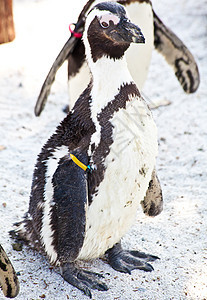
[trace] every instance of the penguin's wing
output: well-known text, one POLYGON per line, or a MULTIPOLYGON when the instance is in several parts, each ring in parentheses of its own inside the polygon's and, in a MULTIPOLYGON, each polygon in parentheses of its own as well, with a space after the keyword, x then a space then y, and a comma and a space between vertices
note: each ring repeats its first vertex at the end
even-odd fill
MULTIPOLYGON (((58 70, 62 65, 66 59, 68 59, 70 55, 74 52, 80 52, 77 50, 83 46, 80 42, 78 43, 79 39, 72 34, 58 55, 53 64, 43 84, 39 95, 35 106, 35 116, 39 116, 43 110, 47 100, 52 85, 55 80, 55 77, 58 70)), ((95 0, 89 0, 83 8, 78 18, 78 22, 75 25, 74 33, 83 33, 84 30, 86 14, 92 4, 95 0)))
MULTIPOLYGON (((55 224, 53 224, 56 249, 58 255, 58 259, 60 262, 69 261, 73 261, 78 255, 83 243, 85 232, 86 214, 86 210, 88 198, 87 183, 87 173, 71 159, 65 157, 60 160, 57 168, 53 176, 52 182, 53 188, 53 207, 52 211, 54 219, 53 218, 55 224)), ((73 151, 73 153, 82 163, 87 165, 88 161, 88 158, 87 154, 83 152, 73 151)))
POLYGON ((164 57, 168 63, 168 64, 172 66, 175 72, 175 74, 181 85, 186 93, 191 93, 195 92, 198 88, 200 81, 199 71, 196 63, 192 54, 184 44, 170 29, 166 27, 153 10, 154 24, 154 43, 155 47, 164 57))
POLYGON ((159 180, 156 173, 156 171, 155 169, 152 173, 151 181, 149 182, 149 186, 144 199, 141 203, 144 213, 149 216, 155 216, 159 214, 162 211, 163 207, 163 201, 162 192, 159 180))
POLYGON ((12 298, 16 297, 18 295, 19 291, 19 282, 16 273, 12 264, 2 246, 0 244, 0 287, 2 287, 3 292, 5 296, 5 297, 12 298))

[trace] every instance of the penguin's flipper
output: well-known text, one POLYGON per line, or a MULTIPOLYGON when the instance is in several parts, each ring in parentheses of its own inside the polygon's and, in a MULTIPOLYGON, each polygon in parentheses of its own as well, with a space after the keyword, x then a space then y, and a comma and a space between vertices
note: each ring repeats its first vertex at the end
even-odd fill
POLYGON ((115 244, 112 248, 106 251, 106 255, 108 259, 108 261, 112 268, 120 272, 131 274, 131 271, 135 269, 139 269, 145 271, 150 272, 154 270, 151 264, 147 263, 150 261, 154 261, 158 259, 159 259, 159 257, 134 250, 126 250, 122 249, 120 241, 119 243, 115 244))
MULTIPOLYGON (((52 182, 54 190, 53 195, 53 205, 54 229, 54 236, 58 260, 61 262, 70 262, 76 259, 83 244, 85 234, 86 216, 86 210, 88 198, 87 187, 87 173, 75 163, 73 161, 70 157, 63 157, 59 162, 58 166, 53 176, 52 182)), ((77 151, 73 151, 74 155, 84 164, 88 163, 88 158, 85 152, 79 153, 77 151)))
POLYGON ((13 266, 8 257, 2 246, 0 244, 0 286, 2 289, 5 296, 5 297, 12 298, 16 297, 18 295, 19 291, 19 282, 15 271, 13 266))
POLYGON ((163 201, 162 192, 161 188, 160 183, 155 170, 152 173, 151 181, 149 182, 149 186, 144 199, 141 203, 144 213, 149 216, 155 216, 162 212, 163 206, 163 201))
POLYGON ((170 29, 166 27, 153 10, 154 24, 154 43, 155 47, 164 57, 168 63, 168 64, 172 66, 175 72, 175 74, 181 85, 186 93, 192 93, 196 91, 199 87, 200 79, 198 67, 192 54, 184 44, 170 29))
POLYGON ((55 80, 55 77, 58 70, 73 50, 77 42, 77 38, 73 36, 71 36, 61 50, 53 64, 43 84, 39 95, 35 106, 35 116, 39 116, 43 110, 47 100, 52 85, 55 80))

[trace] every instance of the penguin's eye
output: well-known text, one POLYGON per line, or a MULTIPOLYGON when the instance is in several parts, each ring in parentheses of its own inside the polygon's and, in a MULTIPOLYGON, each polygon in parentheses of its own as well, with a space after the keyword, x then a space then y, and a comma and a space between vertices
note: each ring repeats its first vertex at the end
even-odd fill
POLYGON ((109 27, 111 22, 112 22, 113 25, 117 25, 118 24, 120 20, 119 17, 112 14, 108 14, 101 16, 99 19, 100 25, 105 29, 109 27))
POLYGON ((108 23, 103 21, 102 23, 101 21, 101 26, 104 28, 108 28, 109 26, 109 24, 108 23))

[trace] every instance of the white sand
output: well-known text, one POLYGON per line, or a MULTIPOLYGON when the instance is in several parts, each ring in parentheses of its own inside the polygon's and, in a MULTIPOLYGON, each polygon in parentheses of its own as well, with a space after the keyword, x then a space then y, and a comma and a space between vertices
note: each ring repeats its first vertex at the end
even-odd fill
MULTIPOLYGON (((131 276, 116 272, 102 260, 96 260, 87 264, 88 268, 102 273, 110 289, 106 292, 93 291, 93 299, 99 300, 106 299, 144 299, 149 300, 190 299, 207 300, 207 227, 206 223, 207 211, 206 199, 207 141, 206 129, 207 125, 207 17, 207 0, 196 1, 192 0, 153 1, 155 10, 161 18, 186 44, 191 50, 200 66, 201 84, 197 93, 193 95, 186 95, 179 85, 173 73, 161 56, 154 52, 149 77, 143 92, 152 100, 167 99, 173 103, 169 106, 160 108, 153 111, 159 131, 159 153, 157 167, 164 195, 164 210, 161 215, 153 219, 139 212, 137 222, 123 240, 124 247, 131 249, 139 249, 159 256, 161 259, 153 264, 155 270, 151 273, 135 270, 131 276)), ((0 206, 0 242, 7 252, 19 274, 21 289, 18 300, 45 298, 49 300, 64 299, 88 299, 79 291, 68 284, 54 270, 50 270, 45 258, 26 247, 20 252, 13 251, 8 233, 14 222, 19 221, 28 207, 30 189, 34 164, 42 146, 64 115, 60 110, 67 101, 67 86, 66 65, 60 71, 45 110, 39 119, 34 116, 33 110, 40 88, 52 62, 68 37, 68 24, 75 21, 84 0, 79 1, 72 9, 71 1, 27 0, 14 0, 14 12, 16 31, 16 40, 11 44, 0 45, 0 158, 0 185, 1 189, 0 206)), ((0 290, 0 300, 4 298, 0 290)))

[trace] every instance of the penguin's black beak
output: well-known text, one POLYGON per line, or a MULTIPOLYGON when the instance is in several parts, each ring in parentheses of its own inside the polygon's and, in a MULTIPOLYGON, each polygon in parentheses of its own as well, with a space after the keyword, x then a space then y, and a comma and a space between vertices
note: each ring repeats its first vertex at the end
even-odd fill
POLYGON ((126 18, 122 19, 119 22, 111 33, 111 37, 115 42, 134 43, 145 43, 145 39, 143 34, 142 33, 140 28, 136 25, 132 23, 126 18))

